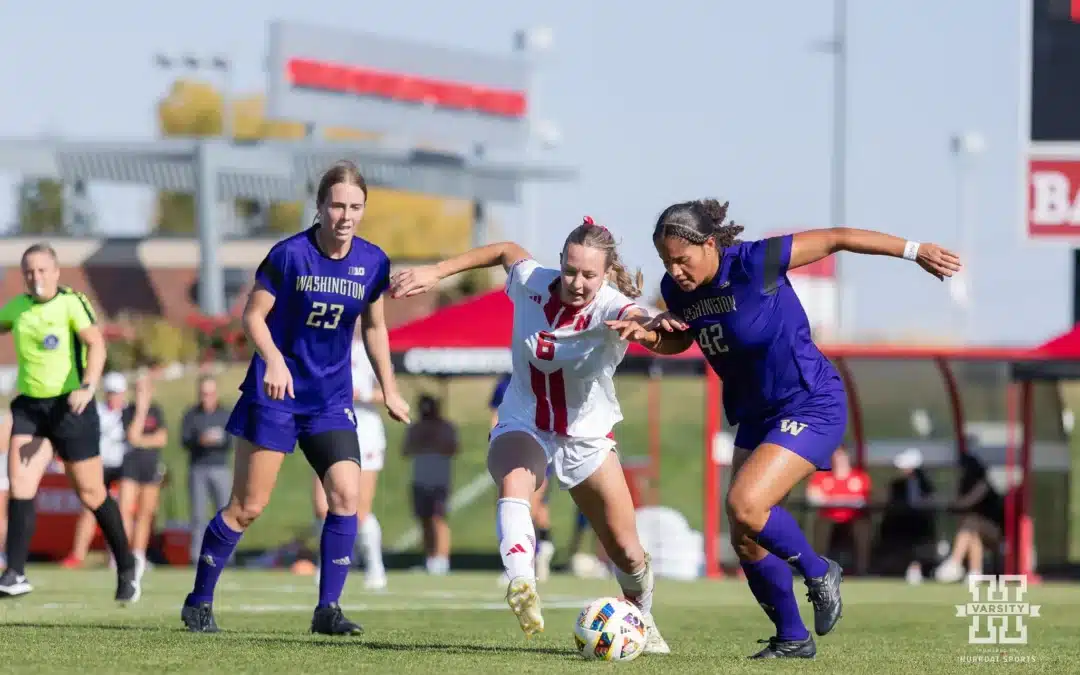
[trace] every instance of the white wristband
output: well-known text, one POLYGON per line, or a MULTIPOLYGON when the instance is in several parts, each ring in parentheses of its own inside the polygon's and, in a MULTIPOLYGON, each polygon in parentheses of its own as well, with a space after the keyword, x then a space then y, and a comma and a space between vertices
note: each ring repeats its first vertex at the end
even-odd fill
POLYGON ((903 258, 907 260, 914 261, 917 259, 917 255, 920 247, 920 243, 913 241, 907 241, 903 254, 903 258))

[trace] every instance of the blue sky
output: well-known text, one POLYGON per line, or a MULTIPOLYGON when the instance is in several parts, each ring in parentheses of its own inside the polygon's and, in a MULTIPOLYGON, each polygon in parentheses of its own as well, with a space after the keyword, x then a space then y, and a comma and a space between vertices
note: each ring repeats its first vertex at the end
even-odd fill
MULTIPOLYGON (((156 134, 154 106, 173 78, 151 65, 154 52, 225 53, 235 63, 238 92, 263 89, 266 20, 291 19, 504 53, 516 28, 540 24, 551 26, 555 41, 541 78, 539 112, 559 123, 565 143, 546 157, 581 169, 580 182, 540 189, 538 259, 554 264, 564 234, 588 212, 622 238, 625 258, 643 268, 652 289, 663 272, 648 241, 652 220, 669 202, 702 196, 731 200, 731 214, 755 236, 771 230, 828 226, 831 80, 832 60, 812 48, 831 33, 831 2, 786 0, 758 3, 729 0, 676 0, 665 3, 580 1, 416 0, 350 4, 282 0, 190 1, 160 4, 122 0, 77 4, 59 0, 0 4, 0 89, 8 94, 0 112, 0 137, 52 134, 81 138, 146 138, 156 134)), ((1071 323, 1070 253, 1060 245, 1024 243, 1020 216, 1019 125, 1027 2, 911 0, 850 2, 848 225, 888 231, 908 238, 957 246, 956 179, 948 138, 960 130, 978 130, 989 144, 974 169, 977 226, 973 262, 974 323, 980 342, 1033 344, 1071 323)), ((950 335, 960 323, 945 286, 902 261, 849 256, 843 260, 844 281, 854 296, 853 327, 856 333, 950 335)), ((150 201, 136 189, 109 186, 94 188, 102 219, 118 234, 142 233, 150 216, 150 201)), ((0 223, 12 221, 14 176, 0 174, 0 223)), ((496 214, 511 235, 522 214, 514 208, 496 214)))

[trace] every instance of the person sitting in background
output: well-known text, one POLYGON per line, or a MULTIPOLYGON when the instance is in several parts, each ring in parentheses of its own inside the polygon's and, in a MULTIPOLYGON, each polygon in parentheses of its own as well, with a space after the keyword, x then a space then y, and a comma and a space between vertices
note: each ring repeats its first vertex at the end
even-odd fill
MULTIPOLYGON (((104 401, 96 400, 100 427, 100 453, 104 470, 104 478, 107 489, 111 490, 120 482, 123 462, 128 446, 122 416, 127 404, 127 378, 119 372, 109 372, 102 377, 102 388, 105 393, 104 401)), ((71 569, 82 567, 87 556, 97 528, 94 513, 84 508, 76 523, 73 539, 72 552, 60 563, 63 567, 71 569)))
POLYGON ((960 474, 958 497, 949 507, 960 515, 958 528, 949 557, 935 571, 935 578, 942 582, 953 582, 961 580, 964 576, 963 563, 966 559, 968 575, 982 574, 985 549, 998 547, 1002 541, 1004 525, 1004 499, 990 484, 986 467, 976 456, 969 452, 961 455, 959 462, 960 474))
POLYGON ((817 520, 814 526, 815 539, 814 550, 827 551, 833 535, 839 527, 848 530, 853 542, 856 574, 865 575, 869 570, 871 539, 870 522, 866 508, 871 492, 871 481, 869 475, 861 469, 853 467, 847 451, 841 446, 834 450, 831 461, 832 470, 816 472, 811 478, 806 491, 807 500, 812 504, 819 507, 817 520))
POLYGON ((190 508, 191 545, 190 558, 193 562, 197 560, 203 533, 209 523, 211 515, 224 508, 228 501, 232 479, 232 472, 227 459, 233 438, 224 430, 231 412, 221 405, 216 381, 211 376, 201 376, 198 381, 198 403, 187 410, 183 417, 181 427, 181 441, 189 456, 189 472, 188 489, 190 508), (213 511, 207 511, 207 502, 213 502, 213 511))
POLYGON ((420 397, 418 406, 420 413, 419 419, 408 427, 404 439, 403 454, 412 460, 412 489, 414 514, 422 528, 427 570, 429 574, 443 575, 449 571, 450 531, 446 518, 446 503, 448 498, 451 478, 451 461, 458 451, 457 433, 452 423, 442 417, 438 400, 431 395, 425 394, 420 397))
POLYGON ((132 551, 141 569, 145 569, 147 564, 146 553, 159 502, 161 485, 165 476, 165 466, 161 459, 161 450, 167 445, 168 437, 164 415, 159 405, 152 401, 153 385, 149 372, 136 379, 134 402, 124 410, 122 419, 130 449, 124 459, 120 484, 120 504, 132 551))
POLYGON ((922 467, 923 459, 922 453, 916 448, 910 448, 898 454, 892 462, 900 474, 890 481, 888 497, 875 548, 887 574, 898 572, 900 567, 906 566, 905 578, 910 585, 920 583, 923 578, 923 564, 935 558, 936 527, 933 509, 935 489, 922 467), (900 565, 893 566, 894 561, 900 565))

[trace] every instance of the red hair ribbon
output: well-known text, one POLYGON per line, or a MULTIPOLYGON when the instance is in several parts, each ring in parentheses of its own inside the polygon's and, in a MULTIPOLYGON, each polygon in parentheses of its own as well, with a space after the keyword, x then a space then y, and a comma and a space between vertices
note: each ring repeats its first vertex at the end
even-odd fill
POLYGON ((607 228, 601 225, 597 225, 594 220, 591 216, 586 215, 583 220, 583 224, 590 226, 598 227, 603 230, 607 231, 607 228))

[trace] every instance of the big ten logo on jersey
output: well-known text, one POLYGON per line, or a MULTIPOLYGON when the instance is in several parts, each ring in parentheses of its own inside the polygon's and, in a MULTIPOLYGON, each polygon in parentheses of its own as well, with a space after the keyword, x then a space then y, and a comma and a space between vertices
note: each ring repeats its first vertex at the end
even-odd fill
MULTIPOLYGON (((366 289, 362 283, 350 278, 314 275, 298 275, 295 287, 298 292, 309 294, 316 293, 340 296, 344 301, 338 302, 319 300, 313 300, 305 323, 308 327, 332 330, 337 328, 345 311, 346 303, 350 300, 364 301, 366 289)), ((362 272, 362 268, 350 268, 362 272)))

